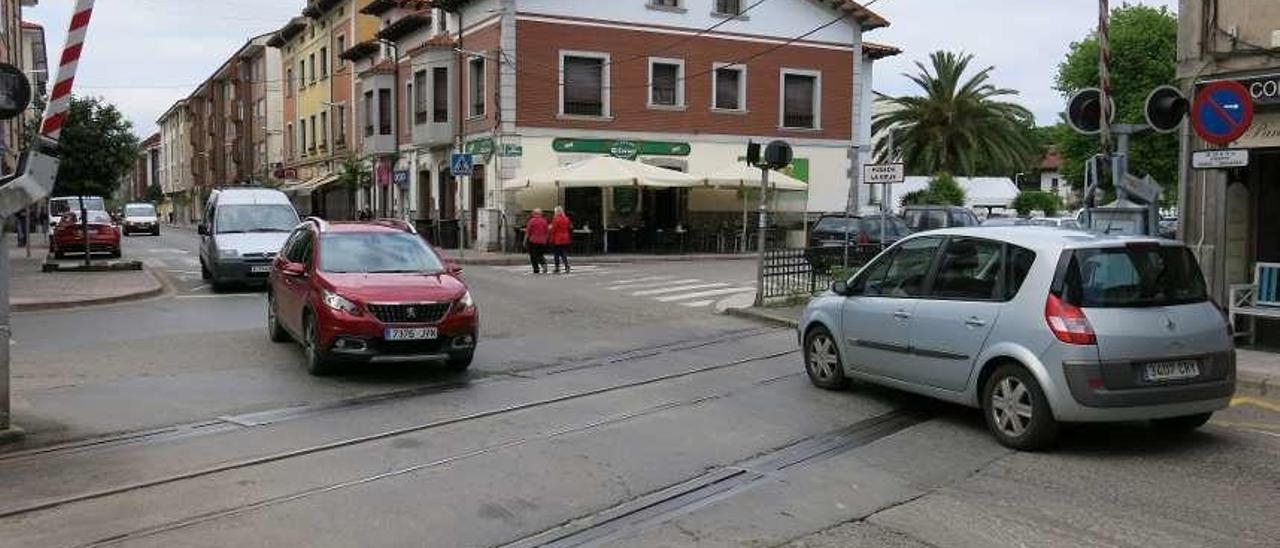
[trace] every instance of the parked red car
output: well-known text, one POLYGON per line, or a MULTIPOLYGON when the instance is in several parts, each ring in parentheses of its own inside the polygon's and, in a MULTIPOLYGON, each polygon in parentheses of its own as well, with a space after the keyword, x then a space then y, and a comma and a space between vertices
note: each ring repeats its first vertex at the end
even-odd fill
POLYGON ((267 326, 271 341, 298 340, 304 348, 308 370, 315 375, 328 374, 337 363, 396 363, 443 362, 455 370, 464 370, 471 364, 477 343, 478 313, 465 282, 460 277, 461 269, 423 241, 409 225, 396 221, 375 221, 356 223, 332 223, 310 218, 294 230, 273 262, 268 289, 267 326))
MULTIPOLYGON (((122 256, 120 231, 107 211, 94 211, 90 209, 87 213, 88 221, 88 236, 90 251, 94 253, 107 253, 114 258, 122 256)), ((85 239, 85 231, 79 220, 79 212, 64 213, 55 227, 50 242, 51 251, 57 259, 65 258, 67 254, 83 254, 85 239)))

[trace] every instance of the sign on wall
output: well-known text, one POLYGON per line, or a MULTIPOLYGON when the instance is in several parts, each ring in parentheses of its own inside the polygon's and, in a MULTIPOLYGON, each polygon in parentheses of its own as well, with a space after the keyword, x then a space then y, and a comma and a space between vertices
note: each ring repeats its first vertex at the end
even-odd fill
POLYGON ((1249 78, 1245 78, 1236 80, 1247 89, 1253 101, 1256 106, 1273 106, 1280 105, 1280 74, 1249 78))
POLYGON ((562 153, 612 154, 614 147, 620 143, 629 143, 635 147, 637 155, 654 156, 688 156, 691 151, 690 143, 674 142, 644 141, 634 141, 607 139, 587 139, 555 138, 552 143, 553 150, 562 153))
POLYGON ((1244 149, 1224 149, 1222 150, 1209 150, 1195 151, 1192 156, 1194 169, 1216 169, 1246 167, 1249 162, 1249 151, 1244 149))

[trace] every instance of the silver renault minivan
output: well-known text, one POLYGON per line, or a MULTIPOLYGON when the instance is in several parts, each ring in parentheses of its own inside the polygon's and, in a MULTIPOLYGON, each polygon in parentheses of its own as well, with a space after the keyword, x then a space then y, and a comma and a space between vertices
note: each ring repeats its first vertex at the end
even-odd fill
POLYGON ((278 190, 252 187, 234 187, 215 191, 206 204, 204 220, 197 228, 201 236, 200 259, 202 275, 216 290, 232 283, 266 283, 274 258, 291 232, 300 222, 298 214, 286 195, 278 190))
POLYGON ((1002 445, 1025 450, 1043 448, 1054 440, 1059 423, 1146 420, 1167 430, 1192 430, 1206 423, 1213 412, 1227 407, 1235 387, 1235 347, 1224 315, 1208 297, 1200 269, 1190 250, 1180 242, 1133 236, 1113 236, 1041 227, 947 229, 914 235, 887 249, 847 281, 837 281, 828 293, 810 302, 803 315, 799 333, 808 374, 815 386, 838 390, 854 378, 983 409, 988 427, 1002 445))

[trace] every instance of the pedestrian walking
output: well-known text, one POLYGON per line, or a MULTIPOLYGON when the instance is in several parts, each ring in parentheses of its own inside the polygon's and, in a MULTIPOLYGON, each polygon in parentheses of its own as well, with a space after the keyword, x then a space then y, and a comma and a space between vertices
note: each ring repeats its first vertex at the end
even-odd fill
POLYGON ((567 274, 571 269, 567 255, 571 241, 572 224, 562 207, 558 206, 554 210, 554 214, 550 226, 550 240, 553 251, 555 267, 555 273, 560 274, 562 261, 567 274))
POLYGON ((525 240, 534 274, 539 274, 546 271, 545 249, 549 240, 549 226, 547 221, 544 217, 541 209, 534 209, 526 225, 526 233, 525 240))
POLYGON ((15 219, 15 225, 17 237, 17 247, 26 247, 29 234, 30 223, 29 218, 29 210, 25 208, 16 212, 15 219))

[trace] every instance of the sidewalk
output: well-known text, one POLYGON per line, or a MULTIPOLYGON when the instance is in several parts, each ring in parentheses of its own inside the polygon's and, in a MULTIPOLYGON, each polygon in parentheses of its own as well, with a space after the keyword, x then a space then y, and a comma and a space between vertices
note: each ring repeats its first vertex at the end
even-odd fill
POLYGON ((146 298, 161 294, 165 290, 163 285, 150 271, 82 272, 41 272, 42 264, 48 252, 43 234, 33 234, 31 256, 27 258, 25 248, 15 247, 15 239, 11 237, 4 240, 9 252, 11 276, 10 281, 10 303, 14 312, 58 309, 107 304, 146 298))
MULTIPOLYGON (((1276 399, 1280 399, 1280 352, 1272 352, 1250 349, 1237 349, 1237 386, 1239 391, 1252 395, 1276 399)), ((804 307, 799 305, 787 307, 759 307, 729 308, 724 311, 731 315, 752 319, 763 322, 793 328, 797 327, 804 307)))

